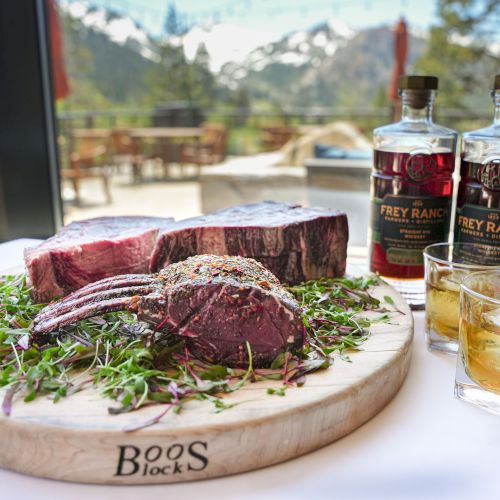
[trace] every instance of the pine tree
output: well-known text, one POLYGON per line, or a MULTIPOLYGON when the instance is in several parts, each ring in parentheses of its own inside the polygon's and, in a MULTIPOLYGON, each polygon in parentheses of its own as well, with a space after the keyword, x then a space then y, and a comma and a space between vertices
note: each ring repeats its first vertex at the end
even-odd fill
POLYGON ((204 43, 201 43, 198 47, 192 66, 194 74, 194 78, 192 82, 193 88, 193 93, 198 101, 204 106, 212 106, 215 95, 215 87, 216 87, 214 75, 210 72, 210 57, 208 52, 204 43))
POLYGON ((209 55, 204 44, 199 47, 194 60, 190 63, 186 58, 182 41, 182 36, 187 31, 181 15, 177 11, 174 4, 170 2, 164 25, 164 37, 159 46, 160 63, 148 77, 150 88, 150 95, 148 100, 151 104, 155 105, 161 102, 176 101, 184 101, 192 105, 205 107, 211 105, 214 97, 215 89, 215 80, 209 69, 209 55))
POLYGON ((164 32, 166 36, 180 36, 184 35, 187 31, 187 27, 183 21, 182 17, 178 12, 174 4, 176 3, 170 2, 168 6, 167 14, 165 19, 164 26, 164 32))
POLYGON ((462 107, 466 106, 468 96, 479 88, 485 90, 485 85, 490 83, 491 77, 498 69, 500 58, 490 50, 491 42, 497 39, 500 22, 500 2, 496 0, 438 0, 438 24, 431 27, 429 44, 426 52, 416 65, 417 71, 427 74, 434 74, 440 78, 440 93, 439 104, 443 106, 462 107))

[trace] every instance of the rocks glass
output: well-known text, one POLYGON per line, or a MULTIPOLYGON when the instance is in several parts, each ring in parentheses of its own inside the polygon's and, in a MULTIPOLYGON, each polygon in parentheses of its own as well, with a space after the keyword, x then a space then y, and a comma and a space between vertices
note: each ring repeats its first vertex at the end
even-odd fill
POLYGON ((461 285, 461 311, 459 341, 459 352, 455 385, 455 395, 460 398, 500 415, 500 270, 490 271, 471 273, 464 279, 461 285))
POLYGON ((500 262, 500 249, 492 246, 463 243, 437 243, 424 248, 426 295, 426 337, 428 348, 454 354, 458 351, 458 342, 460 311, 460 286, 465 277, 471 273, 477 271, 497 269, 500 262))

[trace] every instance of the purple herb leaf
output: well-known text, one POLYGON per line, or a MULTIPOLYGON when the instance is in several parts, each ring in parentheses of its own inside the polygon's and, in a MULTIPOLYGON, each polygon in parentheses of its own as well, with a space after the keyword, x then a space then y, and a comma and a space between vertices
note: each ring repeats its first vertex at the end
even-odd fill
POLYGON ((159 414, 145 421, 133 424, 130 424, 121 429, 125 432, 132 432, 148 427, 157 423, 161 420, 174 405, 168 403, 166 409, 159 414))
POLYGON ((28 335, 24 335, 19 339, 17 343, 19 347, 20 347, 24 350, 28 350, 30 346, 30 336, 28 335))
POLYGON ((19 385, 14 385, 16 386, 9 387, 6 392, 2 403, 2 409, 3 413, 7 416, 11 416, 12 408, 13 398, 18 389, 19 385))
POLYGON ((129 412, 133 410, 134 409, 132 405, 127 405, 129 406, 113 407, 108 407, 108 413, 111 415, 116 415, 129 412))

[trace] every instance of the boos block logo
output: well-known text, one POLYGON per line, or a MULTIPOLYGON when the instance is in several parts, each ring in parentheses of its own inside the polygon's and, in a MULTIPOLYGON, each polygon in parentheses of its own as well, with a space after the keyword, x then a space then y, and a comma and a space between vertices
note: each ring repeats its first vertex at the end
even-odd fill
POLYGON ((189 472, 199 472, 204 470, 208 465, 209 461, 207 456, 208 448, 207 442, 201 441, 193 441, 188 444, 174 443, 166 446, 152 445, 146 448, 142 449, 134 445, 122 445, 118 446, 118 458, 115 476, 162 476, 177 475, 189 472))

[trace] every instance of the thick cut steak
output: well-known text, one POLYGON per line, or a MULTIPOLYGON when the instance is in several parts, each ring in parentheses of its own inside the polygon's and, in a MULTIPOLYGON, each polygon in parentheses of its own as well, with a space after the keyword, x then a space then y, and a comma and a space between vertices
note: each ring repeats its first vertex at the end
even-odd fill
POLYGON ((171 264, 199 254, 236 255, 253 258, 260 262, 280 279, 283 283, 294 284, 307 280, 344 275, 348 237, 348 226, 346 213, 323 208, 307 208, 296 205, 271 201, 233 207, 205 215, 176 222, 161 232, 152 258, 151 269, 155 272, 171 264))
POLYGON ((46 302, 56 297, 65 295, 89 283, 111 276, 127 273, 149 273, 150 259, 160 230, 172 223, 173 219, 163 218, 126 216, 124 217, 104 217, 74 222, 65 227, 57 234, 35 247, 26 249, 24 257, 30 281, 33 287, 33 298, 40 302, 46 302))
POLYGON ((47 334, 76 321, 110 311, 127 310, 136 313, 139 319, 147 322, 158 331, 165 331, 185 339, 187 347, 198 358, 209 362, 239 367, 248 367, 250 348, 254 367, 269 366, 280 353, 301 349, 305 338, 305 329, 300 308, 291 294, 281 286, 277 278, 255 260, 233 256, 199 255, 169 266, 156 275, 127 275, 110 278, 91 284, 42 310, 34 320, 33 332, 36 338, 47 334))

